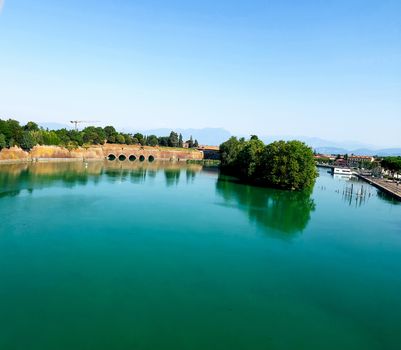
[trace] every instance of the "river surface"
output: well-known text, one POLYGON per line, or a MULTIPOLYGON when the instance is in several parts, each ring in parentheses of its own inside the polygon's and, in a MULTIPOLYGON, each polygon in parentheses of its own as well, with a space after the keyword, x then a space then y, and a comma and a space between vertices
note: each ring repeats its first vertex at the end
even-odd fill
POLYGON ((96 163, 53 163, 0 166, 0 350, 161 349, 187 350, 252 349, 347 349, 401 349, 401 205, 364 183, 334 177, 322 169, 312 194, 280 191, 247 186, 221 176, 216 169, 192 165, 102 162, 96 163))

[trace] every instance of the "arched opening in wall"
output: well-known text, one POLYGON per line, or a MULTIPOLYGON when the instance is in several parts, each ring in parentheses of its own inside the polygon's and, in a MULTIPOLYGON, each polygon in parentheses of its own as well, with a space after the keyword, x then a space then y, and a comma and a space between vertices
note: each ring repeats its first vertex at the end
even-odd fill
POLYGON ((142 163, 145 159, 145 158, 142 154, 139 158, 139 159, 142 163))
POLYGON ((109 154, 107 158, 108 160, 113 161, 117 158, 116 157, 114 154, 109 154))
POLYGON ((149 163, 150 162, 153 162, 155 160, 154 156, 150 155, 148 158, 149 163))
POLYGON ((126 156, 123 154, 121 154, 118 159, 121 161, 122 161, 126 160, 126 156))
POLYGON ((134 155, 130 155, 129 157, 129 161, 133 162, 134 161, 136 160, 136 156, 134 155))

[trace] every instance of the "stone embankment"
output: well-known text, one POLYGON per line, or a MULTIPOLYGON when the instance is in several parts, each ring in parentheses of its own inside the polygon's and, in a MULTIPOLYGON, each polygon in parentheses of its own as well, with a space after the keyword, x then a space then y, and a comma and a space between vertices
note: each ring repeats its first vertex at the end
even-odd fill
POLYGON ((35 146, 32 150, 28 152, 16 147, 0 150, 0 163, 9 163, 39 161, 65 161, 76 160, 85 161, 110 159, 111 160, 127 161, 164 160, 175 161, 198 160, 203 160, 203 152, 197 150, 180 148, 154 147, 131 145, 125 145, 108 144, 99 146, 81 147, 70 150, 66 148, 57 146, 35 146))
POLYGON ((400 201, 401 201, 401 184, 397 181, 391 181, 386 179, 376 178, 370 176, 366 176, 359 174, 357 174, 358 177, 364 180, 370 184, 384 192, 385 192, 394 198, 400 201))

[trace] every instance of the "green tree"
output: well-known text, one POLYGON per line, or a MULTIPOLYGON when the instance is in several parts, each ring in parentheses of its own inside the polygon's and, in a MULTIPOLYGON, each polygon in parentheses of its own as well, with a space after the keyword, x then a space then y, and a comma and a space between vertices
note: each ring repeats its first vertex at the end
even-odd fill
POLYGON ((122 133, 121 135, 125 138, 125 142, 127 145, 131 145, 134 144, 134 140, 132 135, 127 133, 128 134, 122 133))
POLYGON ((193 146, 195 148, 199 147, 199 144, 197 139, 195 139, 193 146))
POLYGON ((135 133, 133 136, 133 138, 137 140, 139 144, 144 145, 142 146, 146 145, 145 139, 143 135, 144 134, 139 133, 135 133))
POLYGON ((236 166, 240 177, 244 179, 251 178, 255 178, 258 176, 257 172, 261 165, 260 163, 265 147, 264 143, 257 138, 251 138, 249 141, 241 143, 241 147, 236 157, 235 167, 236 166))
POLYGON ((118 142, 116 143, 123 144, 125 143, 125 137, 121 134, 117 134, 116 140, 118 142))
POLYGON ((160 146, 167 147, 168 145, 168 139, 170 138, 166 137, 159 137, 158 139, 158 143, 160 146))
POLYGON ((104 128, 105 136, 106 134, 106 139, 108 143, 115 143, 116 141, 117 134, 118 134, 116 130, 113 126, 107 126, 104 128))
POLYGON ((8 121, 2 120, 0 120, 0 133, 1 133, 5 136, 6 142, 10 147, 14 146, 15 145, 19 146, 22 140, 24 130, 23 129, 20 125, 18 121, 11 119, 6 120, 8 121))
POLYGON ((46 145, 60 145, 61 141, 61 140, 55 131, 44 131, 42 132, 43 140, 43 144, 46 145))
POLYGON ((54 132, 57 136, 59 140, 59 144, 64 145, 68 144, 71 140, 71 138, 69 132, 70 131, 65 128, 54 131, 54 132))
POLYGON ((244 143, 239 140, 235 137, 231 137, 231 138, 220 145, 221 167, 228 172, 235 171, 236 167, 238 169, 236 165, 238 155, 244 145, 244 143))
POLYGON ((193 148, 194 144, 193 138, 192 135, 191 135, 189 140, 187 140, 188 148, 193 148))
POLYGON ((29 132, 33 140, 35 145, 43 145, 44 140, 43 139, 43 134, 41 130, 33 130, 29 132))
POLYGON ((76 145, 82 146, 84 142, 83 139, 83 133, 84 132, 73 129, 72 130, 68 130, 67 136, 68 135, 70 141, 74 143, 72 144, 78 144, 76 145))
POLYGON ((39 125, 34 122, 30 121, 22 128, 26 131, 39 131, 39 125))
POLYGON ((307 146, 303 143, 298 141, 279 141, 265 146, 263 142, 256 137, 252 137, 249 141, 232 137, 220 146, 221 164, 222 171, 237 177, 246 182, 254 183, 259 185, 298 190, 313 186, 317 173, 312 149, 307 146))
POLYGON ((20 144, 20 147, 25 150, 29 150, 33 148, 36 144, 36 143, 34 139, 29 131, 25 131, 23 134, 20 144))
POLYGON ((182 148, 183 146, 183 137, 181 133, 179 134, 178 147, 182 148))
POLYGON ((394 178, 394 175, 400 173, 401 171, 401 157, 391 156, 393 157, 386 157, 382 159, 381 164, 382 167, 390 172, 394 178))
POLYGON ((317 176, 317 172, 312 149, 300 141, 277 141, 266 146, 261 159, 260 168, 256 182, 263 185, 278 187, 280 188, 298 190, 312 187, 317 176))
POLYGON ((173 131, 171 131, 171 132, 168 139, 168 146, 171 147, 178 147, 179 143, 179 138, 177 133, 173 131))
POLYGON ((155 135, 149 135, 147 139, 147 145, 152 146, 157 146, 158 144, 158 137, 155 135))
POLYGON ((5 137, 3 134, 0 134, 0 150, 6 147, 7 145, 5 137))
POLYGON ((84 143, 91 144, 103 144, 106 140, 106 134, 102 127, 98 127, 88 126, 90 127, 86 127, 83 131, 83 139, 84 143))

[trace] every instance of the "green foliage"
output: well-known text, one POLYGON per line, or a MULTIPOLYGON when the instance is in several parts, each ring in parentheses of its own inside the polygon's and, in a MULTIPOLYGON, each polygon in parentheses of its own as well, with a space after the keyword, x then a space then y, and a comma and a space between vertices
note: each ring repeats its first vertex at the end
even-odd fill
POLYGON ((179 135, 178 147, 181 147, 182 149, 183 145, 183 137, 181 133, 179 135))
POLYGON ((158 143, 159 145, 164 147, 168 147, 168 137, 159 137, 158 139, 158 143))
POLYGON ((70 130, 65 128, 57 130, 46 130, 39 127, 37 123, 31 121, 22 127, 18 121, 12 119, 4 120, 0 119, 0 149, 6 147, 19 146, 27 150, 36 145, 58 145, 70 148, 75 148, 79 146, 95 144, 103 145, 105 142, 110 143, 125 144, 129 145, 136 144, 152 146, 179 147, 183 147, 183 142, 182 135, 172 131, 169 136, 159 137, 155 135, 145 136, 139 132, 134 134, 117 132, 113 126, 99 127, 89 126, 81 131, 75 130, 70 130))
POLYGON ((23 129, 20 125, 18 121, 11 119, 6 120, 8 121, 4 121, 0 119, 0 133, 4 135, 8 146, 11 147, 15 145, 19 145, 22 139, 23 135, 23 129))
POLYGON ((108 143, 115 143, 116 141, 117 132, 115 128, 112 126, 106 126, 104 129, 104 130, 106 137, 108 143))
POLYGON ((116 138, 116 142, 120 144, 124 144, 125 142, 125 138, 122 134, 118 134, 116 138))
POLYGON ((255 178, 259 175, 256 173, 261 166, 260 162, 263 154, 264 148, 264 143, 258 139, 253 138, 247 142, 241 143, 241 148, 238 154, 236 159, 235 164, 240 174, 240 178, 255 178))
POLYGON ((150 146, 157 146, 159 141, 158 142, 158 137, 155 135, 149 135, 147 138, 147 144, 150 146))
POLYGON ((43 145, 43 135, 41 130, 34 130, 29 132, 33 140, 35 145, 43 145))
POLYGON ((255 136, 248 141, 232 137, 220 146, 221 160, 222 170, 237 177, 243 181, 254 183, 263 186, 268 186, 286 189, 299 190, 312 187, 317 176, 317 172, 312 149, 307 146, 303 143, 298 141, 279 141, 266 145, 255 136))
POLYGON ((389 171, 394 174, 399 173, 401 172, 401 157, 399 156, 393 156, 391 157, 385 157, 381 162, 381 166, 385 169, 389 171))
POLYGON ((171 132, 168 139, 168 146, 171 147, 178 147, 179 143, 179 138, 177 133, 172 131, 171 132))
POLYGON ((307 146, 303 143, 299 141, 278 141, 266 146, 262 157, 261 172, 259 175, 258 182, 271 185, 282 188, 300 190, 298 189, 309 188, 313 186, 317 175, 316 167, 312 149, 307 146))
POLYGON ((220 145, 221 162, 222 168, 230 172, 235 172, 237 166, 236 162, 238 157, 238 155, 244 145, 242 141, 238 140, 236 137, 232 137, 220 145))
POLYGON ((145 139, 143 135, 144 134, 138 133, 136 133, 133 135, 133 139, 134 138, 136 142, 135 143, 143 145, 146 145, 145 139))
POLYGON ((35 123, 31 121, 27 123, 23 128, 25 131, 39 131, 39 127, 38 124, 35 123))
POLYGON ((101 145, 105 143, 106 138, 106 134, 103 128, 99 127, 89 126, 90 127, 86 127, 83 131, 83 142, 87 144, 99 144, 101 145))
POLYGON ((189 140, 185 142, 188 144, 188 148, 192 148, 194 147, 194 143, 192 135, 191 135, 189 140))
POLYGON ((320 158, 318 159, 318 163, 325 164, 330 164, 334 162, 329 158, 325 157, 326 158, 320 158))
POLYGON ((35 140, 32 135, 29 131, 25 131, 23 134, 20 144, 20 147, 25 150, 29 150, 33 148, 36 144, 35 140))
POLYGON ((61 144, 61 140, 60 138, 55 131, 44 131, 42 132, 43 140, 43 144, 46 145, 59 145, 61 144))
POLYGON ((6 147, 7 145, 6 140, 4 135, 0 133, 0 150, 6 147))

